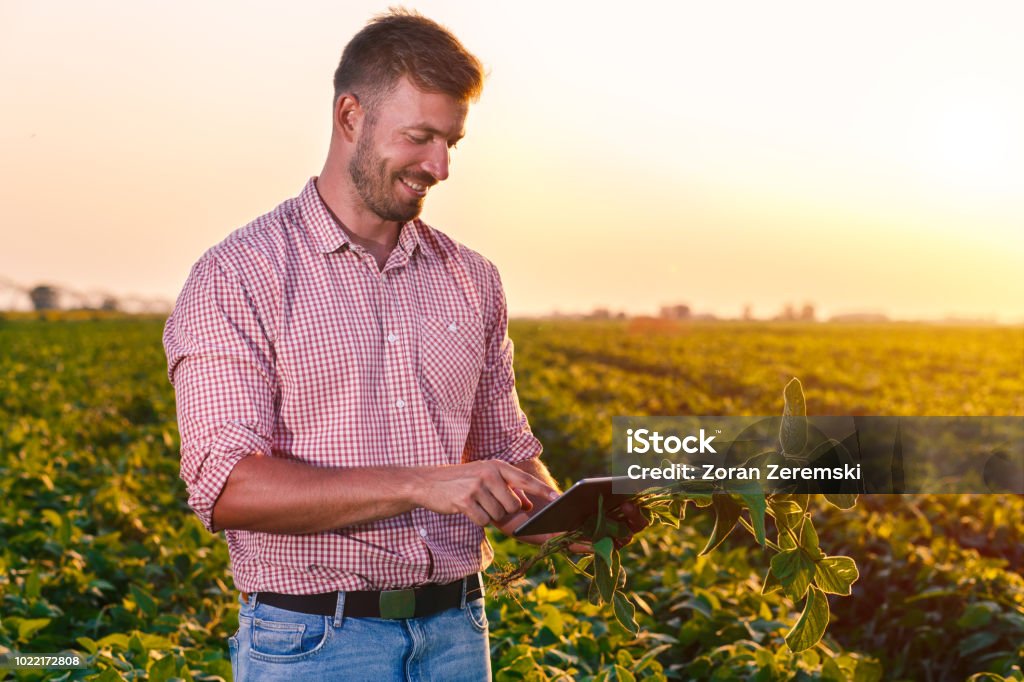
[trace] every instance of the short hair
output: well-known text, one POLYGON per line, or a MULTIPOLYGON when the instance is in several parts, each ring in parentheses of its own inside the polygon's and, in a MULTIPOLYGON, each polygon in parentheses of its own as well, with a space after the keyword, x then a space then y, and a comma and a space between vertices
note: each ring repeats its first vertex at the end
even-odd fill
POLYGON ((477 101, 482 90, 484 74, 480 60, 466 49, 448 29, 416 12, 400 8, 392 8, 389 12, 374 17, 345 47, 334 76, 334 103, 344 93, 354 93, 370 114, 380 101, 396 87, 402 76, 408 77, 417 87, 425 92, 446 94, 461 102, 477 101))

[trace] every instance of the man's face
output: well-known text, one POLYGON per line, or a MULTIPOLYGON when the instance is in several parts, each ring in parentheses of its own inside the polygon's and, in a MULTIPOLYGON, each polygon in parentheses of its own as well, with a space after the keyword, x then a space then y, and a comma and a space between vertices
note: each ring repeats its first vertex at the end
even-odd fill
POLYGON ((403 223, 418 216, 428 189, 449 176, 449 151, 462 136, 468 105, 444 94, 422 92, 403 77, 392 93, 381 100, 367 115, 348 168, 357 193, 367 208, 382 219, 403 223))

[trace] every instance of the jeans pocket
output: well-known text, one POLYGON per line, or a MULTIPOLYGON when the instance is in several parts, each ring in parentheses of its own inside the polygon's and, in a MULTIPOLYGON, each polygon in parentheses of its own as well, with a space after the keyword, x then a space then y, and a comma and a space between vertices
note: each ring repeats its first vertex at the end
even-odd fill
POLYGON ((488 623, 484 603, 484 599, 478 599, 471 602, 467 602, 464 611, 468 620, 473 627, 480 632, 486 632, 488 628, 488 623))
POLYGON ((249 656, 255 659, 271 662, 285 662, 303 659, 315 655, 323 648, 331 633, 331 619, 321 616, 292 612, 259 604, 255 609, 250 634, 249 656))

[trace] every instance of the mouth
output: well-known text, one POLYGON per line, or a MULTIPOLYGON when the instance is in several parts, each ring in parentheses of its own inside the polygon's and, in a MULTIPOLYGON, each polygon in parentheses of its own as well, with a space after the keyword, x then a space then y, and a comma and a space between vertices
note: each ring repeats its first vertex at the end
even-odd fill
POLYGON ((425 197, 430 185, 417 183, 400 177, 399 180, 402 185, 414 196, 420 198, 425 197))

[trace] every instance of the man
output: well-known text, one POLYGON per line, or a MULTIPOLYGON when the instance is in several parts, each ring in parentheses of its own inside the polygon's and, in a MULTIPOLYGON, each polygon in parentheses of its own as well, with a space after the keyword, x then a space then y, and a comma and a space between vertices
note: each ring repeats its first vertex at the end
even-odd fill
POLYGON ((238 632, 229 641, 236 679, 488 679, 489 655, 479 572, 492 558, 482 528, 490 523, 509 533, 531 511, 533 499, 550 499, 558 495, 516 396, 504 296, 494 265, 417 219, 429 189, 449 176, 450 151, 463 135, 467 109, 482 91, 482 65, 446 29, 419 15, 398 11, 373 19, 346 47, 336 73, 331 142, 323 171, 296 197, 228 237, 196 263, 165 329, 164 344, 177 399, 182 445, 181 474, 189 490, 189 503, 210 531, 226 530, 235 583, 242 593, 238 632))

